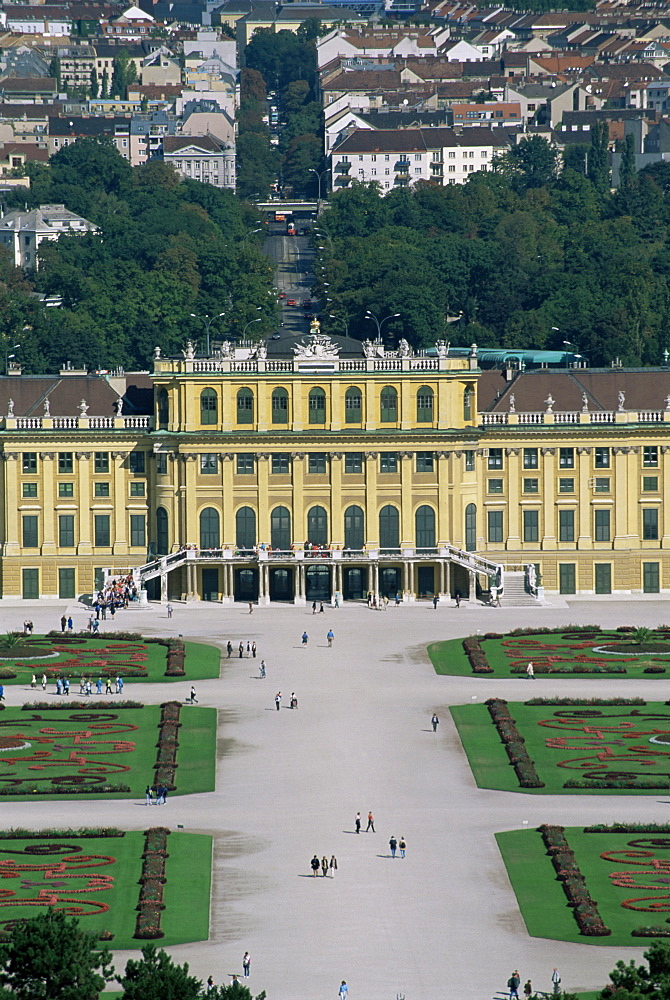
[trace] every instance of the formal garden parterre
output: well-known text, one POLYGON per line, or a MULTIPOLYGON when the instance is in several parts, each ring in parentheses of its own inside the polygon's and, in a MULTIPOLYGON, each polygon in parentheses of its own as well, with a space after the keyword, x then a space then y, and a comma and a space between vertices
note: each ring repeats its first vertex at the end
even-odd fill
POLYGON ((661 790, 670 791, 670 705, 666 703, 647 703, 642 699, 598 699, 536 698, 524 703, 508 703, 502 699, 491 699, 482 705, 452 706, 451 711, 478 787, 549 794, 573 793, 602 794, 652 794, 661 790))
POLYGON ((143 832, 125 832, 117 829, 45 830, 34 832, 19 830, 0 833, 0 940, 17 921, 32 917, 51 908, 79 918, 83 929, 93 933, 116 949, 139 948, 143 941, 159 939, 164 946, 206 939, 208 935, 212 845, 212 838, 204 835, 173 833, 162 827, 152 827, 143 832))
POLYGON ((640 678, 651 678, 670 672, 670 627, 660 626, 656 629, 622 626, 615 630, 602 629, 599 625, 567 625, 559 628, 517 628, 505 634, 490 631, 460 639, 455 639, 429 644, 428 651, 436 673, 459 676, 514 677, 524 676, 529 662, 533 663, 535 677, 599 677, 604 675, 640 678))
POLYGON ((7 708, 0 712, 0 794, 5 801, 28 795, 37 798, 77 796, 86 798, 109 797, 122 798, 143 797, 146 786, 164 785, 172 795, 211 791, 215 786, 216 740, 216 709, 189 706, 185 713, 178 702, 167 702, 160 706, 145 706, 135 702, 90 701, 67 704, 49 702, 24 705, 22 709, 7 708))
POLYGON ((34 675, 40 687, 42 675, 46 675, 48 685, 53 685, 60 676, 78 682, 84 677, 92 681, 120 676, 126 681, 167 682, 186 679, 192 681, 218 677, 220 668, 220 650, 212 645, 196 642, 185 642, 177 638, 147 638, 138 633, 118 632, 93 638, 87 633, 50 632, 45 636, 17 637, 10 634, 0 641, 0 684, 30 684, 34 675))
POLYGON ((670 826, 659 824, 620 824, 565 828, 545 823, 536 830, 509 831, 497 834, 496 838, 529 933, 533 936, 585 943, 639 946, 645 938, 670 938, 670 826))

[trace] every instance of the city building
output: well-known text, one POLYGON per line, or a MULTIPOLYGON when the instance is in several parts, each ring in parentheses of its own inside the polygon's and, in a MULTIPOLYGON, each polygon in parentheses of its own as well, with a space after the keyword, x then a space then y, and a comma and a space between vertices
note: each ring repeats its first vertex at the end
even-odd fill
POLYGON ((497 368, 481 368, 496 361, 495 352, 450 351, 445 342, 417 357, 402 341, 398 350, 314 332, 287 351, 284 340, 236 350, 226 343, 216 356, 198 358, 189 343, 180 358, 155 357, 152 373, 91 376, 66 368, 57 376, 10 375, 0 379, 2 507, 0 521, 2 598, 72 597, 92 592, 108 573, 134 571, 153 597, 304 602, 329 599, 338 591, 346 601, 364 598, 369 591, 406 599, 485 595, 493 584, 509 596, 518 582, 530 601, 545 594, 670 593, 670 368, 589 370, 570 360, 571 367, 523 369, 525 361, 546 365, 557 357, 500 351, 497 368))
POLYGON ((215 186, 234 190, 236 182, 235 163, 235 144, 223 142, 212 134, 174 136, 166 135, 163 139, 161 156, 166 163, 172 164, 181 176, 215 186))
POLYGON ((16 209, 0 215, 0 244, 8 249, 12 255, 14 264, 27 270, 38 270, 38 248, 44 240, 55 241, 63 234, 97 232, 95 225, 68 210, 61 204, 50 204, 26 212, 16 209))

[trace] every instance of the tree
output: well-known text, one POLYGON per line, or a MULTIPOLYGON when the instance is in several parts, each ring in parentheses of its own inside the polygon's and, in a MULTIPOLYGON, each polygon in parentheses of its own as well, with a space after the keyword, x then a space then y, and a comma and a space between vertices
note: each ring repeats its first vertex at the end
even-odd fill
POLYGON ((320 166, 322 157, 322 145, 320 139, 313 134, 297 136, 290 144, 282 166, 282 175, 284 183, 292 188, 295 194, 305 194, 307 188, 314 186, 316 179, 311 170, 316 169, 320 166))
POLYGON ((109 93, 109 76, 106 67, 103 71, 101 85, 100 94, 99 96, 103 99, 108 97, 109 93))
POLYGON ((609 188, 609 166, 608 162, 609 140, 609 128, 606 122, 594 122, 591 131, 591 143, 588 155, 587 173, 589 178, 600 193, 605 193, 609 188))
POLYGON ((61 149, 50 160, 54 184, 76 185, 90 192, 120 193, 130 187, 132 182, 132 169, 127 161, 120 154, 111 140, 106 137, 86 137, 61 149))
POLYGON ((555 178, 557 170, 558 156, 556 148, 541 136, 536 135, 524 138, 512 148, 505 158, 506 162, 520 179, 524 188, 533 188, 545 185, 555 178))
MULTIPOLYGON (((250 991, 247 987, 236 980, 230 984, 216 987, 206 995, 213 1000, 254 1000, 250 991)), ((263 991, 256 996, 255 1000, 265 1000, 267 992, 263 991)))
POLYGON ((623 146, 619 175, 619 190, 630 191, 634 188, 636 182, 635 151, 634 138, 632 134, 628 134, 625 138, 623 146))
POLYGON ((158 950, 155 944, 149 943, 142 950, 142 960, 131 959, 127 962, 125 974, 119 981, 123 989, 123 1000, 196 1000, 201 994, 202 982, 195 977, 189 975, 189 967, 187 963, 182 966, 175 965, 170 957, 163 949, 158 950))
POLYGON ((91 97, 95 99, 98 97, 98 77, 95 65, 91 68, 90 81, 90 89, 91 97))
POLYGON ((60 93, 61 89, 61 76, 60 59, 55 55, 51 60, 49 66, 49 76, 56 79, 57 89, 60 93))
POLYGON ((127 88, 135 82, 137 78, 135 63, 130 57, 126 50, 122 49, 114 60, 113 64, 112 87, 112 96, 125 98, 127 95, 127 88))
POLYGON ((267 95, 266 83, 261 73, 254 69, 247 67, 243 67, 240 74, 241 94, 241 102, 251 98, 262 104, 266 101, 267 95))
POLYGON ((9 988, 16 1000, 78 1000, 95 997, 113 977, 113 970, 110 965, 111 954, 107 948, 99 949, 95 935, 83 931, 76 919, 68 919, 62 911, 51 910, 32 919, 18 922, 9 933, 11 939, 5 944, 0 945, 0 985, 9 988))

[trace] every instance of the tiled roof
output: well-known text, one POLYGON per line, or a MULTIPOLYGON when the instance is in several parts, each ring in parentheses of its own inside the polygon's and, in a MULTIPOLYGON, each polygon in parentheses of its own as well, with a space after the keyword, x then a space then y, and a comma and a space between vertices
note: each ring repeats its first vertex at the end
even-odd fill
POLYGON ((509 412, 509 394, 514 393, 514 405, 517 413, 546 411, 546 400, 550 393, 554 399, 553 412, 573 412, 582 410, 582 393, 587 393, 589 411, 617 411, 620 391, 625 393, 625 410, 664 410, 670 389, 670 369, 585 369, 563 370, 538 369, 521 373, 510 383, 504 382, 504 376, 499 372, 484 372, 480 378, 478 404, 480 411, 509 412), (502 391, 501 397, 495 400, 497 391, 502 391))
POLYGON ((45 92, 49 92, 55 94, 57 91, 57 81, 53 78, 24 78, 6 77, 0 81, 0 91, 21 93, 26 92, 32 92, 36 93, 45 92))
POLYGON ((81 136, 114 135, 117 129, 123 132, 130 129, 130 116, 75 118, 68 116, 57 117, 49 116, 48 121, 48 128, 49 136, 81 136))
MULTIPOLYGON (((88 416, 115 416, 114 402, 117 398, 117 393, 105 378, 93 375, 85 376, 16 376, 0 377, 0 413, 6 414, 9 400, 13 399, 15 416, 43 416, 44 400, 48 397, 51 416, 76 416, 79 412, 79 403, 83 398, 88 405, 88 416)), ((124 413, 150 414, 154 411, 151 402, 152 392, 147 393, 149 378, 140 374, 129 375, 123 409, 124 413)))
POLYGON ((334 155, 363 153, 390 152, 396 153, 421 152, 437 148, 450 147, 505 146, 509 141, 504 129, 473 126, 461 131, 445 127, 410 129, 382 130, 356 130, 335 146, 334 155))
POLYGON ((166 136, 163 140, 163 145, 164 153, 177 153, 185 149, 192 147, 208 152, 221 152, 227 148, 225 144, 212 135, 199 135, 197 136, 166 136))

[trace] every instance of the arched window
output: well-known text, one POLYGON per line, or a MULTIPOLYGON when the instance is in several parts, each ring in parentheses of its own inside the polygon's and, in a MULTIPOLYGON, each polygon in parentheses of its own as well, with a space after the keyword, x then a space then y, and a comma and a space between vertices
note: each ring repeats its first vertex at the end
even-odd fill
POLYGON ((427 505, 423 505, 417 508, 415 515, 415 525, 416 545, 417 549, 430 549, 434 548, 436 543, 435 532, 435 513, 433 508, 427 505))
POLYGON ((256 516, 255 511, 250 507, 246 506, 238 509, 236 516, 236 545, 238 549, 252 549, 256 543, 256 516))
POLYGON ((214 508, 208 507, 202 510, 200 514, 200 549, 216 549, 220 548, 220 520, 218 511, 214 508))
POLYGON ((327 511, 321 506, 315 506, 309 509, 307 517, 307 539, 311 544, 324 545, 328 545, 328 526, 327 511))
POLYGON ((169 424, 169 397, 166 389, 162 388, 159 393, 158 400, 158 420, 159 428, 167 428, 169 424))
POLYGON ((362 395, 360 389, 356 387, 349 387, 345 393, 345 423, 354 424, 360 424, 362 421, 362 395))
POLYGON ((471 386, 466 386, 463 397, 463 420, 473 420, 474 388, 471 386))
POLYGON ((399 549, 400 544, 399 535, 399 511, 394 505, 386 505, 380 510, 379 517, 379 536, 380 547, 382 550, 391 549, 399 549))
POLYGON ((360 506, 352 505, 345 510, 344 517, 344 543, 345 549, 358 550, 362 550, 364 546, 364 512, 360 506))
POLYGON ((168 515, 166 510, 160 505, 156 510, 156 528, 157 550, 157 555, 165 555, 169 553, 168 515))
POLYGON ((323 389, 316 387, 309 391, 309 424, 325 424, 326 420, 326 397, 323 389))
POLYGON ((398 416, 398 397, 396 389, 391 386, 387 386, 381 391, 380 404, 381 409, 380 416, 381 423, 393 423, 397 422, 398 416))
POLYGON ((203 390, 200 396, 200 422, 204 425, 215 425, 218 421, 218 399, 216 391, 210 388, 203 390))
POLYGON ((283 388, 275 388, 272 393, 272 424, 288 424, 288 406, 289 398, 287 390, 283 388))
POLYGON ((476 504, 467 504, 465 511, 465 547, 467 551, 475 551, 476 547, 477 534, 476 521, 476 504))
POLYGON ((252 390, 246 387, 239 390, 237 394, 237 424, 252 424, 254 421, 254 399, 252 390))
POLYGON ((417 391, 417 423, 432 423, 434 418, 433 413, 434 395, 433 391, 430 387, 424 386, 417 391))
POLYGON ((291 516, 289 510, 283 506, 276 506, 271 513, 271 545, 272 549, 284 551, 289 551, 291 547, 291 516))

